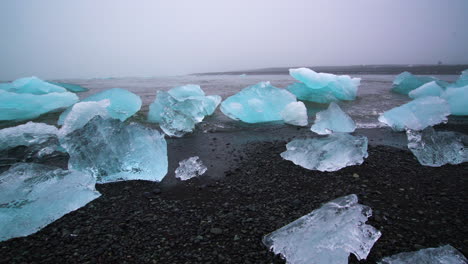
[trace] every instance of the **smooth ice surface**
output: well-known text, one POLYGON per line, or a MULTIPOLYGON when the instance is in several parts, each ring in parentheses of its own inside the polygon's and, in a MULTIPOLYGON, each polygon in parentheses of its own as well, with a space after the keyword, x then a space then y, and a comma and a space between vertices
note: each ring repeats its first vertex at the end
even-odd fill
POLYGON ((405 252, 401 253, 388 257, 383 258, 378 264, 464 264, 468 263, 467 258, 460 252, 454 248, 450 245, 446 245, 436 248, 427 248, 412 252, 405 252))
POLYGON ((420 97, 429 96, 438 96, 442 95, 444 91, 443 88, 438 85, 437 82, 433 81, 428 83, 424 84, 417 88, 409 92, 409 97, 415 99, 420 97))
POLYGON ((0 175, 0 241, 6 240, 14 237, 25 236, 32 234, 66 214, 80 208, 101 195, 95 190, 95 178, 90 175, 75 171, 69 171, 43 165, 31 163, 20 163, 13 166, 7 171, 0 175))
POLYGON ((42 80, 36 77, 27 77, 25 78, 21 78, 14 81, 10 83, 2 84, 0 87, 0 89, 10 92, 23 94, 23 93, 39 95, 51 93, 59 93, 68 92, 65 88, 42 80))
POLYGON ((450 107, 451 114, 454 115, 462 116, 464 115, 468 115, 468 85, 465 86, 460 88, 448 88, 442 96, 448 103, 450 107))
POLYGON ((360 82, 361 78, 352 78, 347 75, 337 75, 326 73, 319 73, 307 68, 289 69, 289 71, 291 76, 302 83, 295 83, 287 88, 289 91, 296 95, 298 99, 320 103, 327 103, 339 100, 355 100, 360 82))
POLYGON ((49 125, 42 123, 35 123, 31 121, 25 124, 13 127, 5 128, 0 130, 0 151, 18 146, 29 146, 37 144, 42 144, 48 141, 53 137, 56 137, 58 133, 58 129, 54 126, 49 125))
POLYGON ((167 145, 163 135, 157 131, 147 128, 135 123, 128 125, 116 119, 107 119, 97 116, 87 123, 83 128, 75 130, 61 139, 61 145, 66 149, 70 156, 69 163, 69 168, 91 174, 96 177, 98 182, 101 183, 125 180, 141 180, 160 181, 166 175, 168 163, 167 152, 167 145))
POLYGON ((340 107, 336 103, 332 102, 329 106, 327 110, 321 111, 316 114, 315 123, 311 126, 311 131, 321 135, 330 134, 336 132, 341 132, 350 133, 355 131, 356 125, 349 115, 342 111, 340 107))
POLYGON ((447 116, 450 115, 450 111, 449 104, 445 100, 438 97, 428 96, 424 97, 418 98, 408 103, 385 112, 379 116, 379 121, 386 124, 396 131, 403 131, 407 129, 418 130, 422 130, 427 127, 435 125, 447 121, 447 116))
POLYGON ((207 167, 202 163, 198 156, 195 156, 179 162, 179 166, 175 171, 175 177, 180 179, 183 181, 199 176, 203 174, 207 171, 207 167))
POLYGON ((78 101, 76 94, 68 92, 54 92, 46 94, 39 94, 17 93, 0 90, 0 120, 26 120, 36 118, 45 113, 69 107, 78 101))
POLYGON ((49 82, 49 83, 62 87, 71 92, 84 92, 90 90, 86 88, 79 85, 66 83, 54 82, 49 82))
POLYGON ((398 75, 397 75, 393 83, 392 91, 403 94, 407 95, 411 91, 423 85, 424 84, 434 81, 438 81, 438 80, 432 77, 422 76, 416 76, 408 72, 404 72, 398 75))
POLYGON ((368 141, 366 137, 362 136, 353 136, 349 134, 341 133, 333 134, 326 137, 303 139, 297 139, 290 142, 286 145, 287 150, 281 154, 281 158, 292 161, 295 164, 310 170, 329 171, 336 171, 348 166, 362 164, 364 160, 368 155, 367 151, 368 141))
POLYGON ((287 105, 286 106, 284 110, 280 113, 285 123, 297 126, 307 126, 308 122, 307 110, 306 107, 303 102, 292 102, 287 105))
POLYGON ((319 208, 287 225, 267 235, 263 239, 263 243, 275 253, 280 254, 284 257, 287 263, 294 264, 344 264, 348 263, 348 257, 351 253, 355 255, 358 260, 366 259, 375 242, 380 238, 381 232, 369 225, 364 224, 373 213, 370 207, 359 204, 357 196, 353 194, 347 196, 341 197, 324 204, 319 208))
MULTIPOLYGON (((85 102, 108 100, 110 101, 110 105, 106 108, 108 112, 111 117, 119 120, 124 121, 133 115, 140 110, 142 103, 141 98, 137 95, 124 89, 117 88, 113 88, 90 96, 80 101, 85 102)), ((64 121, 71 110, 71 107, 64 112, 60 116, 58 122, 59 125, 63 125, 64 121)))
POLYGON ((72 106, 71 110, 66 117, 60 130, 59 135, 63 136, 73 131, 82 127, 92 119, 96 116, 100 116, 104 118, 110 117, 106 108, 110 105, 110 101, 107 99, 101 101, 79 102, 72 106))
POLYGON ((468 161, 468 147, 464 145, 463 141, 464 135, 453 132, 437 132, 431 127, 429 127, 420 132, 419 131, 407 130, 408 147, 422 165, 434 167, 438 167, 447 164, 459 164, 468 161))
POLYGON ((235 120, 240 120, 247 123, 257 123, 275 121, 279 121, 283 119, 281 113, 289 103, 296 102, 296 97, 285 89, 280 89, 273 86, 268 82, 260 82, 260 83, 245 88, 236 94, 229 97, 221 103, 221 111, 227 116, 235 120))
POLYGON ((152 122, 159 123, 161 128, 167 135, 179 137, 194 130, 196 124, 202 121, 206 117, 204 116, 212 115, 221 101, 221 97, 216 95, 206 96, 200 86, 196 85, 186 85, 173 88, 167 92, 162 91, 158 91, 155 101, 149 106, 148 121, 152 122))

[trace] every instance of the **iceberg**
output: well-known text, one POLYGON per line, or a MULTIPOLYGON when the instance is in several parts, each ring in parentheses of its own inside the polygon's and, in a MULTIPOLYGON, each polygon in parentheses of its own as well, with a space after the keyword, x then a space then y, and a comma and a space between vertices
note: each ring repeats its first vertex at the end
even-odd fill
POLYGON ((422 165, 434 167, 439 167, 448 164, 459 164, 468 161, 468 147, 464 145, 464 135, 453 132, 437 132, 431 127, 429 127, 420 132, 419 131, 407 130, 408 147, 422 165))
POLYGON ((24 78, 20 78, 10 83, 2 84, 0 87, 0 89, 9 92, 22 94, 24 93, 37 95, 41 95, 51 93, 63 93, 68 91, 65 88, 42 80, 36 77, 28 77, 24 78))
POLYGON ((95 180, 91 175, 85 174, 75 171, 69 171, 43 165, 31 163, 20 163, 13 166, 7 171, 0 175, 0 241, 6 240, 15 237, 26 236, 34 233, 66 214, 83 206, 101 195, 95 189, 95 180))
POLYGON ((0 130, 0 151, 8 149, 19 146, 26 146, 39 145, 43 144, 47 142, 52 138, 56 138, 58 133, 58 129, 54 126, 49 125, 42 123, 35 123, 31 121, 25 124, 13 127, 5 128, 0 130))
POLYGON ((277 88, 271 85, 270 82, 260 82, 260 83, 245 88, 238 93, 229 97, 221 103, 221 111, 227 116, 235 120, 240 120, 247 123, 257 123, 283 120, 281 113, 289 103, 296 102, 296 97, 286 90, 277 88))
MULTIPOLYGON (((111 117, 119 120, 124 121, 133 115, 140 110, 142 103, 141 98, 137 95, 133 93, 123 89, 117 88, 113 88, 90 96, 82 100, 82 102, 101 101, 106 99, 110 101, 110 105, 106 108, 108 112, 111 117)), ((63 125, 65 119, 72 109, 69 108, 61 114, 58 121, 58 125, 63 125)))
POLYGON ((454 115, 460 116, 464 116, 468 115, 468 85, 465 86, 460 88, 448 88, 442 96, 443 100, 444 98, 448 103, 450 107, 451 114, 454 115))
POLYGON ((291 161, 295 164, 310 170, 329 171, 336 171, 348 166, 355 165, 359 165, 363 163, 364 159, 368 157, 367 149, 368 145, 368 141, 366 137, 362 136, 353 136, 349 134, 341 133, 333 134, 326 137, 303 139, 296 139, 286 144, 286 151, 280 154, 283 159, 291 161))
POLYGON ((310 130, 320 135, 330 134, 335 132, 339 132, 350 133, 355 131, 356 125, 354 121, 344 112, 341 109, 336 103, 332 102, 329 106, 327 110, 321 111, 316 114, 316 119, 314 125, 313 124, 310 130))
POLYGON ((447 121, 447 116, 450 115, 450 109, 449 104, 445 100, 438 97, 430 96, 418 98, 408 103, 385 112, 379 116, 378 120, 383 123, 391 127, 396 131, 403 131, 407 129, 416 130, 422 130, 427 127, 435 125, 447 121))
POLYGON ((450 84, 447 88, 457 88, 461 87, 468 86, 468 69, 467 69, 463 71, 455 83, 450 84))
POLYGON ((89 122, 90 120, 96 116, 100 116, 104 118, 110 118, 107 109, 111 102, 107 99, 106 100, 98 101, 80 102, 73 105, 70 112, 66 116, 62 126, 59 132, 59 136, 63 137, 65 135, 77 129, 81 128, 89 122))
POLYGON ((280 112, 280 114, 285 123, 297 126, 307 126, 308 122, 307 110, 306 107, 303 102, 292 102, 288 104, 287 104, 284 110, 280 112))
POLYGON ((424 264, 464 264, 468 263, 467 258, 460 252, 454 248, 450 245, 445 245, 437 248, 427 248, 412 252, 405 252, 401 253, 388 257, 383 258, 378 264, 406 264, 410 263, 419 264, 419 263, 424 264))
POLYGON ((196 124, 202 121, 205 116, 212 115, 221 101, 221 97, 216 95, 206 96, 203 90, 197 85, 186 85, 173 88, 167 92, 161 91, 157 92, 156 100, 149 106, 148 121, 152 122, 159 123, 161 128, 167 135, 179 137, 194 130, 196 124))
POLYGON ((420 97, 429 96, 440 96, 444 93, 444 89, 440 86, 434 81, 424 84, 417 88, 409 92, 409 97, 415 99, 420 97))
POLYGON ((319 73, 307 68, 289 69, 289 71, 291 76, 300 82, 299 83, 295 83, 287 88, 291 92, 296 95, 299 100, 311 101, 319 103, 327 103, 340 100, 355 100, 360 82, 361 78, 352 78, 347 75, 337 75, 326 73, 319 73))
POLYGON ((167 144, 162 134, 155 130, 147 128, 135 123, 128 125, 116 119, 105 119, 97 115, 87 123, 83 128, 75 130, 61 138, 60 142, 64 149, 68 152, 70 157, 68 165, 70 169, 81 171, 92 175, 97 178, 98 183, 102 183, 125 180, 139 180, 160 181, 166 175, 168 163, 167 150, 167 144))
POLYGON ((180 162, 179 161, 179 166, 175 171, 175 177, 180 179, 183 181, 202 175, 207 171, 207 168, 202 162, 197 155, 193 157, 189 158, 180 162))
POLYGON ((366 259, 375 242, 380 238, 381 232, 372 226, 365 224, 368 219, 372 214, 372 209, 367 206, 359 204, 356 194, 352 194, 347 196, 341 197, 324 204, 319 208, 279 229, 267 235, 263 239, 263 243, 275 253, 284 257, 287 263, 294 264, 307 264, 311 263, 318 264, 347 264, 349 255, 354 254, 358 260, 366 259))
POLYGON ((48 82, 54 85, 56 85, 62 87, 71 92, 77 93, 78 92, 85 92, 89 90, 89 89, 86 88, 79 85, 67 83, 55 82, 48 82))
POLYGON ((424 76, 416 76, 406 71, 402 73, 398 75, 397 75, 393 83, 392 91, 398 93, 408 95, 410 91, 411 91, 427 83, 434 81, 440 81, 436 79, 436 78, 424 76))

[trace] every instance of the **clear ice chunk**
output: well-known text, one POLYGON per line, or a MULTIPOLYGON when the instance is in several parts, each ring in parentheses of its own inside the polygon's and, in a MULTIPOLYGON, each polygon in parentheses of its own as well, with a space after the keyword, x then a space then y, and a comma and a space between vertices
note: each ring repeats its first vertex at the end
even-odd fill
POLYGON ((368 141, 366 137, 362 136, 354 136, 344 133, 336 133, 325 137, 305 139, 296 139, 286 144, 286 151, 280 154, 283 159, 291 161, 295 164, 310 170, 329 171, 336 171, 348 166, 355 165, 359 165, 363 163, 364 159, 368 157, 367 149, 368 145, 368 141))
POLYGON ((212 115, 221 101, 221 97, 216 95, 206 96, 204 92, 199 85, 186 85, 173 88, 167 92, 161 91, 157 92, 156 100, 150 105, 150 109, 148 115, 148 121, 152 122, 159 123, 161 128, 167 135, 179 137, 194 130, 196 124, 202 121, 207 116, 212 115))
MULTIPOLYGON (((111 117, 119 120, 124 121, 133 115, 140 110, 142 103, 141 98, 137 95, 124 89, 117 88, 113 88, 90 96, 80 101, 85 102, 108 100, 110 101, 110 105, 106 108, 108 112, 111 117)), ((71 112, 71 107, 70 107, 60 115, 58 122, 59 125, 63 125, 63 123, 67 116, 71 112)))
POLYGON ((71 92, 77 93, 78 92, 85 92, 89 90, 89 89, 86 88, 76 84, 65 83, 57 82, 48 82, 54 85, 56 85, 62 87, 71 92))
POLYGON ((100 116, 104 118, 110 117, 108 113, 107 108, 110 104, 110 102, 107 98, 106 100, 98 101, 80 102, 73 105, 70 112, 66 116, 62 126, 59 132, 59 136, 63 136, 77 129, 81 128, 93 118, 96 116, 100 116))
POLYGON ((199 176, 203 175, 207 170, 207 168, 202 162, 199 158, 198 156, 195 156, 179 162, 179 166, 175 171, 175 177, 180 179, 183 181, 199 176))
POLYGON ((339 132, 350 133, 355 131, 356 125, 349 115, 342 111, 340 107, 336 103, 332 102, 329 106, 327 110, 321 111, 316 114, 316 118, 315 123, 311 126, 311 131, 321 135, 330 134, 335 132, 339 132))
POLYGON ((296 102, 296 97, 285 89, 280 89, 273 86, 268 82, 260 82, 260 83, 245 88, 236 94, 229 97, 221 103, 221 111, 227 116, 235 120, 240 120, 247 123, 257 123, 283 120, 281 113, 289 103, 296 102))
POLYGON ((102 183, 125 180, 139 180, 160 181, 166 175, 168 163, 167 150, 167 145, 163 134, 135 123, 128 125, 116 119, 104 119, 100 116, 96 116, 83 127, 72 132, 61 138, 61 144, 70 155, 69 164, 69 168, 91 174, 96 177, 98 182, 102 183))
POLYGON ((400 253, 392 256, 383 258, 378 264, 406 264, 410 263, 415 264, 464 264, 468 263, 467 258, 460 252, 454 248, 450 245, 445 245, 437 248, 430 248, 422 249, 417 251, 400 253))
POLYGON ((9 92, 22 94, 24 93, 37 95, 41 95, 51 93, 59 93, 68 92, 65 88, 42 80, 36 77, 24 77, 26 78, 21 78, 14 81, 10 83, 2 84, 0 88, 1 89, 9 92))
POLYGON ((25 124, 13 127, 5 128, 0 130, 0 151, 18 146, 24 146, 39 145, 45 143, 54 137, 57 137, 58 129, 54 126, 49 125, 42 123, 35 123, 31 121, 25 124))
POLYGON ((354 194, 341 197, 324 204, 319 208, 279 229, 267 235, 263 239, 263 243, 275 253, 284 257, 287 263, 294 264, 344 264, 348 263, 348 258, 351 253, 355 255, 358 260, 366 259, 375 242, 380 238, 381 232, 372 226, 365 224, 368 219, 372 214, 371 208, 358 203, 358 197, 354 194))
POLYGON ((434 81, 440 81, 435 78, 426 76, 416 76, 406 71, 396 76, 395 81, 394 79, 393 84, 392 91, 393 91, 397 93, 408 95, 411 91, 423 85, 424 84, 434 81))
POLYGON ((468 115, 468 85, 466 85, 466 86, 458 88, 448 88, 442 96, 448 103, 450 107, 451 114, 454 115, 460 116, 464 116, 468 115))
POLYGON ((445 90, 436 83, 438 82, 433 81, 428 83, 424 84, 417 88, 409 92, 409 97, 415 99, 420 97, 429 96, 441 96, 445 90))
POLYGON ((427 127, 435 125, 447 121, 447 116, 450 115, 450 111, 449 104, 445 100, 438 97, 430 96, 418 98, 408 103, 385 112, 379 116, 378 120, 381 122, 386 124, 396 131, 403 131, 407 129, 416 130, 422 130, 427 127))
POLYGON ((287 90, 294 94, 299 100, 314 102, 323 104, 332 102, 339 101, 339 99, 335 97, 334 93, 325 87, 325 88, 316 89, 312 89, 308 88, 304 83, 302 83, 297 82, 287 87, 287 90))
POLYGON ((6 240, 15 237, 26 236, 34 233, 66 214, 83 206, 101 195, 95 189, 95 178, 90 175, 75 171, 69 171, 43 165, 31 163, 18 163, 5 172, 0 175, 0 241, 6 240))
POLYGON ((468 147, 463 144, 465 136, 454 132, 437 132, 431 127, 429 127, 420 132, 419 131, 407 130, 408 147, 422 165, 434 167, 439 167, 448 164, 459 164, 468 161, 468 147))
POLYGON ((307 110, 306 107, 303 102, 292 102, 287 105, 286 106, 284 110, 280 113, 285 123, 297 126, 307 126, 308 122, 307 110))

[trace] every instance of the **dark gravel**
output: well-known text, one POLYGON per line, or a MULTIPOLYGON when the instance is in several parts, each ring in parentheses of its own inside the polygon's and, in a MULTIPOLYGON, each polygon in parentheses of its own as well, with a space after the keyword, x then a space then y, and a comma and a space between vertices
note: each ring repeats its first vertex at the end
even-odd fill
MULTIPOLYGON (((245 152, 245 158, 239 161, 238 167, 225 172, 225 179, 214 181, 194 179, 170 188, 152 182, 134 181, 98 185, 102 196, 84 207, 61 218, 34 235, 13 239, 0 243, 0 263, 284 263, 279 257, 272 254, 261 243, 262 236, 308 213, 323 203, 340 196, 356 193, 362 204, 371 206, 375 213, 368 222, 382 231, 382 237, 378 240, 365 263, 374 263, 381 257, 401 252, 450 244, 468 256, 467 195, 468 163, 455 166, 447 165, 439 168, 423 167, 418 163, 410 152, 388 147, 369 147, 369 157, 363 165, 348 167, 337 172, 327 173, 306 170, 282 159, 279 155, 285 148, 285 142, 256 143, 245 152)), ((350 263, 358 263, 354 257, 350 257, 350 263)))

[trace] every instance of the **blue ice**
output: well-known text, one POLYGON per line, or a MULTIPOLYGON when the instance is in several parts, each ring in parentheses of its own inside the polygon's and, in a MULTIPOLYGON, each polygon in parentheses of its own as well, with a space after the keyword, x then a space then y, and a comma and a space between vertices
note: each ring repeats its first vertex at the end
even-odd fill
POLYGON ((332 102, 329 106, 327 110, 321 111, 316 114, 315 123, 311 126, 311 131, 321 135, 330 134, 336 132, 341 132, 350 133, 355 131, 356 125, 349 115, 342 111, 340 107, 336 103, 332 102))

